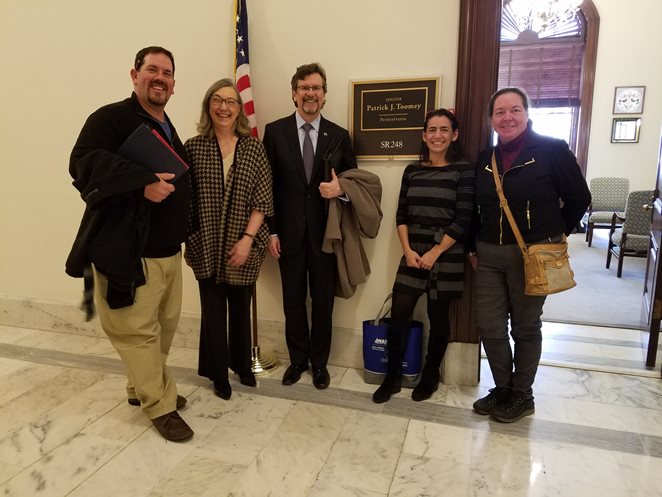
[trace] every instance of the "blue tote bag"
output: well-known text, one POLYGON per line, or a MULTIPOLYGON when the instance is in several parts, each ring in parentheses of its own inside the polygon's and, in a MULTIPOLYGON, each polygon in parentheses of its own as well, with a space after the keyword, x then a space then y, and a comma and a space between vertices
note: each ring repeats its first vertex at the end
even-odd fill
MULTIPOLYGON (((381 384, 387 372, 388 365, 387 348, 387 331, 390 318, 386 317, 390 311, 391 294, 389 294, 374 319, 366 320, 362 323, 363 335, 364 382, 372 384, 381 384)), ((413 387, 421 371, 423 324, 418 321, 411 321, 407 342, 402 364, 403 378, 403 387, 413 387)))

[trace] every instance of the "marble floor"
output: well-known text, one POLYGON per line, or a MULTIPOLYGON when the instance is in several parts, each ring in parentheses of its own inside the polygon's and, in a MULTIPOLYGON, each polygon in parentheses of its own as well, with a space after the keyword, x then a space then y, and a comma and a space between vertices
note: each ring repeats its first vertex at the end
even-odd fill
POLYGON ((331 367, 332 385, 326 392, 314 390, 309 374, 291 388, 280 385, 281 369, 260 379, 258 388, 247 388, 232 380, 234 392, 230 402, 215 398, 207 382, 196 375, 196 350, 174 347, 169 362, 178 380, 179 393, 189 398, 182 415, 197 433, 189 443, 177 444, 163 441, 140 411, 125 402, 123 366, 105 339, 0 326, 0 496, 139 497, 281 496, 286 497, 477 496, 649 497, 662 495, 662 383, 659 371, 644 368, 640 332, 545 323, 544 357, 535 385, 536 414, 515 424, 498 424, 472 412, 470 404, 492 386, 489 370, 483 363, 478 387, 442 386, 429 402, 413 403, 407 389, 382 406, 369 401, 374 386, 364 384, 360 370, 331 367))

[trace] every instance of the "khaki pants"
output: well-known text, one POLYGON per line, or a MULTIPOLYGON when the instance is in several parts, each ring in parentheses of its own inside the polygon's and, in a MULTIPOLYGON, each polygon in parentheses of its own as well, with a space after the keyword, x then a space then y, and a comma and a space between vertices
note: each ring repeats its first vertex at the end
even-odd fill
POLYGON ((147 284, 137 288, 133 305, 118 309, 110 309, 105 298, 108 278, 94 270, 95 285, 94 296, 102 327, 127 368, 128 381, 127 392, 129 396, 140 400, 143 411, 149 419, 153 419, 176 409, 176 383, 166 366, 166 361, 177 326, 180 315, 182 296, 181 252, 174 256, 163 258, 143 258, 142 262, 147 284))

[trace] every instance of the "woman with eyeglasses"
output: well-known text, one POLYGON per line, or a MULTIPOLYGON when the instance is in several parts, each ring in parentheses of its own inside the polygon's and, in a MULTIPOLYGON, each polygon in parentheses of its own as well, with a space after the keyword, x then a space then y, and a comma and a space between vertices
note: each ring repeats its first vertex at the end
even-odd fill
POLYGON ((198 374, 213 381, 214 394, 228 401, 232 392, 228 377, 228 368, 234 371, 243 385, 256 386, 256 379, 251 370, 251 345, 250 306, 252 290, 267 250, 268 230, 264 218, 273 214, 271 169, 262 143, 250 135, 251 131, 238 91, 231 79, 226 78, 213 83, 203 98, 200 120, 197 126, 199 134, 185 143, 191 161, 192 205, 191 217, 193 228, 186 241, 185 259, 192 269, 199 285, 201 308, 201 320, 198 374))

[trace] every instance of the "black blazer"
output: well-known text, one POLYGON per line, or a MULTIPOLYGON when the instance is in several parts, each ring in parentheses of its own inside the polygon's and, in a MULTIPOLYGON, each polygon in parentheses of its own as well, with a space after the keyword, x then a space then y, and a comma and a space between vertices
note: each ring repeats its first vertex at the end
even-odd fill
POLYGON ((321 251, 326 219, 325 199, 319 194, 319 184, 330 179, 325 177, 324 158, 332 149, 336 150, 329 162, 338 176, 345 170, 357 167, 348 131, 322 117, 321 120, 312 175, 310 185, 306 180, 295 115, 293 114, 266 125, 263 143, 273 171, 274 217, 268 220, 271 233, 279 234, 282 255, 290 255, 301 251, 304 243, 304 236, 307 230, 309 240, 314 251, 321 251))

